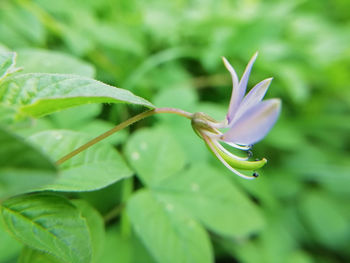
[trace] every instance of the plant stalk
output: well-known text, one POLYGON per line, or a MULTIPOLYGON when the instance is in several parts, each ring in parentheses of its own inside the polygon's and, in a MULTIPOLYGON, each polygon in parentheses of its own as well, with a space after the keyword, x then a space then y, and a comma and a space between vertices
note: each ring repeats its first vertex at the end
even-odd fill
POLYGON ((73 157, 97 143, 110 136, 118 131, 127 127, 134 123, 143 119, 150 116, 161 113, 167 113, 179 115, 185 117, 189 119, 191 119, 193 114, 179 109, 173 108, 158 108, 144 112, 141 113, 119 124, 113 128, 91 140, 85 144, 81 146, 64 156, 56 162, 56 165, 60 165, 73 157))

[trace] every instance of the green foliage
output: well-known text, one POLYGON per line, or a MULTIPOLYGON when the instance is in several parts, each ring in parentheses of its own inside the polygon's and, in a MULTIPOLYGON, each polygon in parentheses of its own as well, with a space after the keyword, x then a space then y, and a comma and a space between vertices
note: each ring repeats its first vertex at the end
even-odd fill
MULTIPOLYGON (((120 180, 131 176, 132 172, 117 151, 110 146, 102 143, 91 148, 79 155, 71 159, 62 165, 59 173, 59 177, 51 184, 46 185, 40 188, 42 190, 70 191, 87 191, 96 190, 107 186, 120 180)), ((30 138, 32 142, 38 144, 53 160, 57 160, 76 148, 89 140, 89 136, 76 132, 61 130, 48 130, 34 135, 30 138)))
POLYGON ((122 235, 120 230, 115 225, 107 230, 105 246, 104 247, 104 253, 99 262, 110 263, 114 263, 117 256, 118 262, 123 263, 136 263, 140 262, 149 263, 153 263, 155 262, 144 247, 137 238, 133 235, 127 237, 122 235), (116 254, 116 247, 118 250, 116 254))
POLYGON ((92 252, 92 243, 87 221, 76 207, 66 199, 57 195, 45 194, 31 194, 33 195, 15 197, 6 201, 2 204, 1 212, 7 227, 21 242, 33 248, 47 252, 66 262, 91 262, 92 252))
POLYGON ((73 74, 91 78, 95 77, 95 71, 94 67, 87 63, 79 59, 69 56, 62 52, 56 52, 38 49, 18 49, 17 67, 24 67, 22 72, 27 73, 46 73, 73 74))
POLYGON ((18 241, 11 237, 11 236, 6 230, 6 229, 5 225, 1 217, 0 222, 0 245, 1 243, 0 250, 0 262, 10 262, 18 257, 18 255, 21 249, 21 245, 18 241))
POLYGON ((144 105, 144 106, 153 107, 150 103, 126 90, 116 88, 91 79, 73 75, 41 73, 29 73, 19 75, 9 78, 1 84, 0 96, 1 100, 0 102, 6 105, 10 105, 17 108, 19 115, 29 115, 33 117, 39 117, 67 108, 83 104, 92 103, 114 103, 123 102, 144 105))
POLYGON ((168 203, 185 208, 187 212, 200 221, 209 229, 217 234, 233 238, 244 238, 261 230, 264 224, 262 216, 257 206, 253 203, 243 194, 225 177, 216 169, 204 163, 199 163, 187 170, 172 176, 164 180, 156 186, 157 195, 168 203))
POLYGON ((6 53, 1 53, 0 56, 0 81, 4 78, 10 73, 13 68, 15 64, 15 60, 16 54, 12 52, 8 52, 6 53))
POLYGON ((57 178, 57 172, 56 168, 49 158, 33 146, 14 134, 0 127, 0 146, 1 144, 0 153, 0 198, 2 198, 21 193, 33 190, 34 188, 39 187, 52 182, 57 178))
POLYGON ((28 262, 35 263, 60 263, 61 261, 49 254, 41 251, 32 249, 28 247, 24 247, 18 260, 19 263, 30 263, 28 262))
POLYGON ((129 141, 126 148, 126 155, 129 161, 133 166, 139 177, 147 185, 152 187, 164 179, 180 171, 185 164, 184 153, 174 138, 167 131, 151 129, 153 130, 143 130, 134 134, 133 136, 129 141))
POLYGON ((144 190, 135 194, 130 200, 128 206, 128 214, 137 234, 141 237, 145 245, 154 256, 158 262, 212 262, 212 251, 208 237, 203 228, 195 221, 188 216, 185 212, 180 209, 176 209, 170 204, 158 201, 151 192, 144 190))
POLYGON ((72 203, 76 206, 79 211, 81 215, 86 221, 91 239, 92 243, 92 262, 98 262, 101 255, 104 249, 105 241, 105 234, 104 223, 103 219, 99 213, 90 205, 86 201, 82 200, 73 200, 72 203))
POLYGON ((309 263, 314 262, 337 263, 350 261, 350 242, 349 111, 350 99, 349 0, 319 1, 225 1, 209 0, 204 1, 70 0, 2 0, 0 4, 0 205, 2 213, 0 221, 0 262, 52 263, 81 262, 121 263, 214 262, 309 263), (224 55, 241 75, 248 60, 256 50, 260 54, 253 68, 248 88, 264 78, 275 77, 265 97, 281 97, 283 104, 281 117, 267 137, 253 147, 255 158, 267 157, 268 163, 259 171, 260 177, 254 181, 245 181, 234 177, 214 158, 192 129, 188 119, 162 113, 124 129, 61 165, 53 164, 59 159, 84 143, 144 110, 160 107, 175 107, 191 112, 204 112, 219 120, 225 119, 231 88, 231 80, 220 59, 224 55))

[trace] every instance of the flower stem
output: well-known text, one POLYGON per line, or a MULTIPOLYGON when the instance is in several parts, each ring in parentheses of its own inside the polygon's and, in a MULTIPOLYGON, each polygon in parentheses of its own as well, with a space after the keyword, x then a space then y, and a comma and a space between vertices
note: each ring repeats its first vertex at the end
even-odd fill
POLYGON ((59 165, 65 162, 81 152, 87 149, 97 143, 110 136, 118 131, 127 127, 132 124, 145 118, 156 114, 163 113, 167 113, 179 115, 185 117, 189 119, 191 119, 193 114, 179 109, 173 108, 155 108, 157 109, 150 110, 139 114, 119 124, 113 128, 91 140, 85 144, 81 146, 64 156, 56 162, 56 165, 59 165))
MULTIPOLYGON (((127 203, 133 192, 134 187, 134 183, 133 178, 128 178, 124 180, 123 179, 121 201, 124 207, 125 208, 127 203)), ((121 235, 125 238, 130 237, 131 231, 131 224, 127 213, 125 209, 123 209, 121 216, 121 235)))

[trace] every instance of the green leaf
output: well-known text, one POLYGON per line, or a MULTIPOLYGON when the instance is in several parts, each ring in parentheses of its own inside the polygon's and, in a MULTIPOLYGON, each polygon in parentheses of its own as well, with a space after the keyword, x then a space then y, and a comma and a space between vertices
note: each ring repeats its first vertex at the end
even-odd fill
POLYGON ((5 226, 3 221, 1 217, 0 220, 0 262, 12 262, 11 259, 15 259, 19 253, 21 249, 22 245, 15 239, 5 230, 5 226))
POLYGON ((16 238, 28 246, 51 254, 66 262, 79 263, 91 263, 91 254, 92 248, 90 235, 87 222, 82 216, 78 209, 66 199, 57 195, 47 194, 33 194, 16 197, 5 201, 2 205, 1 212, 6 225, 16 238))
MULTIPOLYGON (((83 200, 75 200, 71 202, 78 208, 78 209, 83 217, 85 218, 89 228, 89 232, 91 236, 92 245, 93 249, 92 258, 93 256, 92 262, 99 262, 98 258, 99 258, 104 246, 105 233, 104 228, 104 223, 102 218, 98 212, 86 202, 83 200)), ((18 263, 58 263, 62 262, 62 261, 53 256, 42 251, 32 249, 28 247, 24 247, 21 254, 18 263)))
POLYGON ((74 74, 87 77, 93 78, 95 75, 95 71, 94 67, 87 63, 67 54, 61 52, 45 50, 37 49, 22 49, 17 51, 18 56, 17 61, 17 66, 23 67, 25 73, 51 73, 70 74, 74 74))
POLYGON ((126 149, 126 155, 129 161, 129 162, 136 171, 139 177, 149 186, 157 184, 157 182, 178 172, 184 167, 185 163, 184 154, 182 149, 174 138, 170 134, 168 130, 157 128, 159 129, 144 129, 134 133, 129 140, 126 149))
MULTIPOLYGON (((159 107, 174 107, 182 109, 188 111, 193 112, 197 104, 198 96, 194 89, 183 87, 175 87, 171 89, 165 89, 158 93, 154 100, 155 104, 159 107)), ((171 123, 176 122, 181 119, 177 116, 158 115, 157 117, 163 120, 171 123)))
POLYGON ((116 248, 118 248, 117 257, 118 258, 117 262, 120 263, 155 263, 154 259, 150 255, 142 244, 138 239, 133 233, 127 237, 122 235, 118 225, 114 225, 107 230, 106 239, 103 256, 101 258, 99 262, 106 263, 116 263, 116 248))
POLYGON ((61 74, 35 73, 27 73, 7 78, 5 82, 1 84, 0 95, 0 103, 11 105, 17 107, 19 116, 28 115, 35 117, 40 117, 60 110, 79 105, 91 103, 127 103, 141 105, 151 108, 155 108, 152 104, 144 99, 135 95, 127 90, 117 88, 92 79, 87 78, 75 75, 61 74))
POLYGON ((0 52, 2 53, 6 52, 10 52, 10 49, 7 47, 2 43, 0 43, 0 52))
POLYGON ((83 217, 85 218, 88 225, 91 238, 92 246, 93 250, 92 251, 92 262, 99 262, 99 259, 103 251, 105 240, 105 234, 104 223, 103 219, 99 213, 90 205, 86 201, 82 200, 73 200, 72 202, 78 209, 83 217))
POLYGON ((36 250, 26 246, 27 247, 24 247, 19 257, 17 262, 20 263, 64 263, 66 262, 62 261, 55 257, 49 254, 42 251, 36 250))
POLYGON ((301 214, 307 225, 310 229, 312 234, 318 241, 332 249, 339 250, 348 249, 350 228, 349 223, 348 214, 345 209, 348 209, 348 202, 343 206, 339 200, 335 200, 325 192, 318 191, 308 192, 304 198, 300 208, 301 210, 301 214))
POLYGON ((20 5, 14 2, 8 2, 4 3, 2 0, 3 4, 0 10, 0 41, 5 44, 9 47, 30 46, 45 46, 45 37, 46 37, 44 25, 40 22, 38 17, 32 12, 25 8, 23 4, 20 5))
POLYGON ((0 81, 6 77, 12 71, 13 71, 15 65, 16 55, 14 52, 3 52, 5 53, 0 53, 0 81))
POLYGON ((53 163, 42 152, 23 140, 23 139, 0 127, 0 198, 29 191, 35 188, 40 187, 46 184, 53 182, 57 175, 57 171, 53 163))
POLYGON ((6 105, 0 104, 0 125, 8 125, 13 123, 15 114, 16 114, 16 109, 8 105, 6 105))
POLYGON ((128 203, 127 208, 128 214, 132 223, 134 230, 157 261, 163 263, 174 263, 183 262, 200 263, 213 262, 212 248, 206 231, 194 220, 183 211, 166 203, 159 202, 152 193, 147 190, 142 190, 132 196, 128 203))
POLYGON ((189 170, 179 173, 171 177, 166 179, 153 188, 156 192, 159 198, 174 206, 180 206, 186 209, 187 212, 200 221, 211 230, 221 235, 239 238, 245 237, 262 229, 264 222, 261 213, 256 205, 245 195, 226 177, 218 170, 204 163, 193 165, 189 170))
POLYGON ((53 113, 50 117, 58 128, 71 129, 79 129, 83 125, 87 124, 93 121, 101 112, 102 108, 102 104, 85 104, 87 105, 82 105, 71 108, 66 109, 58 112, 53 113))
MULTIPOLYGON (((95 119, 79 127, 75 127, 77 131, 85 133, 91 136, 96 136, 101 134, 111 129, 116 126, 113 123, 106 121, 98 119, 95 119)), ((119 131, 112 136, 108 137, 103 141, 106 143, 113 144, 119 144, 124 143, 127 139, 128 135, 128 131, 125 129, 119 131)))
MULTIPOLYGON (((56 181, 52 184, 41 187, 41 190, 72 191, 90 191, 99 189, 107 186, 117 181, 131 176, 132 172, 118 152, 110 145, 102 143, 98 143, 64 163, 60 167, 59 176, 56 181)), ((54 160, 57 160, 85 143, 92 138, 82 133, 64 130, 51 130, 38 133, 30 137, 31 141, 36 144, 41 146, 44 151, 54 160)))

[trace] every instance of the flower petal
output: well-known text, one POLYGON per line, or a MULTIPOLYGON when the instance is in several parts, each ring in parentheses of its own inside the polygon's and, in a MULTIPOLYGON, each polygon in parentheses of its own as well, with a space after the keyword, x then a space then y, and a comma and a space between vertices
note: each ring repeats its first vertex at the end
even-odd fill
POLYGON ((281 101, 278 99, 272 99, 263 101, 254 106, 244 113, 240 118, 236 120, 232 127, 220 138, 224 141, 231 142, 244 145, 250 145, 255 143, 262 139, 269 131, 277 120, 281 107, 281 101))
POLYGON ((231 126, 234 124, 235 120, 239 119, 245 112, 257 104, 262 100, 265 95, 268 88, 272 80, 272 78, 268 78, 260 82, 254 86, 244 98, 239 106, 235 115, 231 122, 231 126))
POLYGON ((226 68, 230 73, 232 78, 233 84, 233 88, 238 87, 239 82, 238 77, 233 67, 232 66, 225 57, 222 57, 224 64, 226 68))
MULTIPOLYGON (((250 60, 248 64, 238 85, 236 84, 234 80, 233 81, 233 89, 231 97, 230 102, 229 108, 227 116, 228 123, 232 123, 231 122, 245 94, 248 81, 251 70, 254 63, 257 57, 258 53, 256 52, 250 60)), ((224 60, 224 62, 227 68, 230 72, 231 73, 232 79, 234 79, 232 71, 234 72, 233 68, 228 62, 224 60)))

